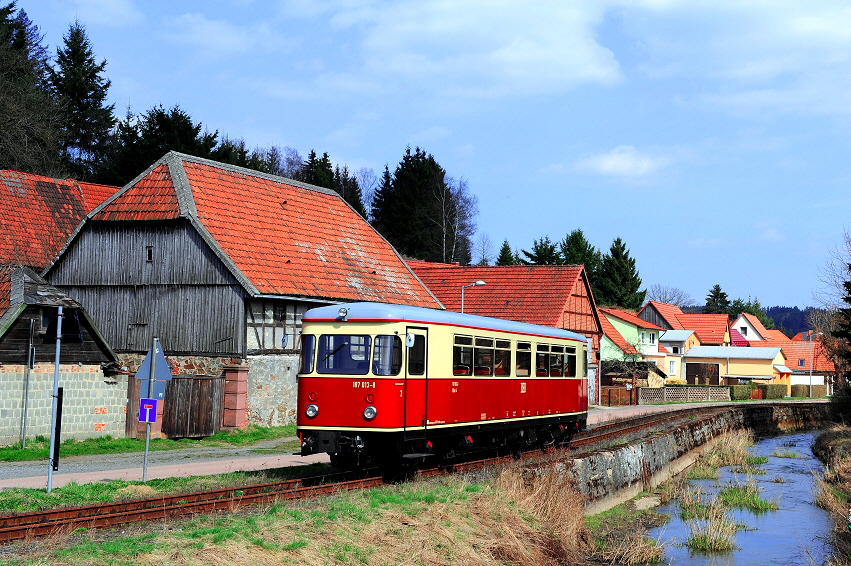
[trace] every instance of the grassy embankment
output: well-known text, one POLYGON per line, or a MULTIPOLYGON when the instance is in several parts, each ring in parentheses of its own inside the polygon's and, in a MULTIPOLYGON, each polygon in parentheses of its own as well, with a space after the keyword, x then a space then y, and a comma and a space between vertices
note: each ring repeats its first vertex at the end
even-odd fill
POLYGON ((836 551, 829 564, 836 566, 851 566, 851 521, 848 517, 851 513, 851 428, 844 425, 836 425, 818 436, 813 447, 813 453, 827 466, 824 475, 816 480, 818 489, 816 503, 830 513, 834 520, 833 536, 832 541, 836 551))

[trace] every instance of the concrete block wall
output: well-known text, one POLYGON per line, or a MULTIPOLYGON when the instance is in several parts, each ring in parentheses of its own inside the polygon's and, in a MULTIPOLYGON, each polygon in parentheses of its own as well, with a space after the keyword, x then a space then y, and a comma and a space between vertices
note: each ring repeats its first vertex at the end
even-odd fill
MULTIPOLYGON (((109 435, 123 438, 125 431, 127 396, 127 375, 105 377, 99 365, 60 365, 59 386, 64 388, 61 439, 81 439, 109 435)), ((1 365, 0 370, 0 445, 9 445, 20 441, 22 422, 25 375, 26 369, 24 365, 1 365)), ((50 436, 54 364, 40 364, 30 371, 28 410, 27 435, 30 439, 37 435, 50 436)))

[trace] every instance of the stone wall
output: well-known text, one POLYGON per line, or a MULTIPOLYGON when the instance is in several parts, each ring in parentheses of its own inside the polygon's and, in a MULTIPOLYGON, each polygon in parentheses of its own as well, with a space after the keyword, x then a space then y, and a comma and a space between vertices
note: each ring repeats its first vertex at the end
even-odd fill
POLYGON ((295 422, 297 391, 296 377, 299 367, 299 354, 285 355, 249 356, 246 362, 249 367, 248 377, 247 398, 248 422, 263 426, 278 426, 295 422))
MULTIPOLYGON (((169 364, 173 375, 197 375, 220 376, 225 365, 239 364, 242 360, 238 358, 203 356, 166 356, 166 360, 169 364)), ((118 365, 126 367, 131 374, 135 374, 145 358, 146 354, 132 353, 122 353, 118 355, 118 365)))
POLYGON ((610 449, 583 454, 573 459, 571 472, 575 477, 580 490, 587 499, 586 514, 599 513, 633 497, 645 489, 653 487, 683 470, 695 461, 708 441, 731 430, 745 428, 778 432, 817 428, 828 420, 828 405, 824 403, 779 403, 747 405, 731 408, 723 414, 697 418, 673 430, 658 433, 644 439, 610 449))
MULTIPOLYGON (((65 364, 60 366, 59 387, 63 387, 62 439, 81 439, 109 435, 122 438, 125 434, 127 395, 127 375, 105 377, 99 365, 75 365, 65 364)), ((22 414, 26 368, 22 365, 0 365, 0 445, 9 445, 20 441, 22 426, 22 414)), ((40 364, 30 371, 28 409, 27 437, 31 438, 37 435, 50 436, 54 364, 40 364)))

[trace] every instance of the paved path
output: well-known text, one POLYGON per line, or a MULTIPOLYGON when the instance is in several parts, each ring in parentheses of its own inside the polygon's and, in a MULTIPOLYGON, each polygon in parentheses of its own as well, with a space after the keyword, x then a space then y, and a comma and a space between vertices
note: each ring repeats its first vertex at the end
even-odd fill
MULTIPOLYGON (((220 474, 238 471, 250 471, 329 462, 327 454, 320 454, 304 457, 287 453, 258 455, 256 449, 261 448, 272 448, 287 439, 279 439, 244 447, 214 447, 201 445, 182 449, 151 452, 149 456, 148 479, 220 474)), ((53 487, 60 487, 73 482, 80 484, 117 480, 140 481, 142 476, 143 453, 137 453, 68 457, 60 459, 60 470, 53 473, 53 487)), ((0 490, 17 487, 36 488, 47 488, 47 462, 0 462, 0 490)), ((589 411, 588 426, 661 412, 694 407, 707 407, 715 403, 700 403, 652 406, 596 407, 589 411)))

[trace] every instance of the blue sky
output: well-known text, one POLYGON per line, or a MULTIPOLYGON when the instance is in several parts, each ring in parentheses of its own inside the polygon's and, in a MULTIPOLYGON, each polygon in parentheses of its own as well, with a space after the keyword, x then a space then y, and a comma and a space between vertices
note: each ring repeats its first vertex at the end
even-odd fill
POLYGON ((211 129, 259 145, 291 146, 304 155, 312 148, 353 169, 395 167, 407 145, 424 147, 456 178, 464 177, 479 203, 478 229, 492 240, 495 252, 506 237, 514 248, 530 248, 533 239, 546 235, 555 240, 580 227, 594 246, 607 250, 615 236, 626 241, 644 282, 682 288, 700 303, 715 283, 732 297, 758 297, 763 305, 808 306, 829 249, 841 242, 851 204, 848 133, 851 125, 851 6, 846 2, 691 2, 678 0, 555 2, 417 0, 413 1, 301 1, 19 0, 54 52, 75 17, 85 25, 98 59, 107 58, 111 100, 121 114, 128 104, 138 113, 158 104, 180 106, 211 129))

